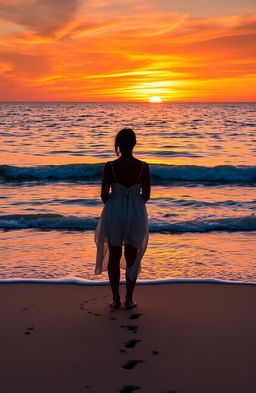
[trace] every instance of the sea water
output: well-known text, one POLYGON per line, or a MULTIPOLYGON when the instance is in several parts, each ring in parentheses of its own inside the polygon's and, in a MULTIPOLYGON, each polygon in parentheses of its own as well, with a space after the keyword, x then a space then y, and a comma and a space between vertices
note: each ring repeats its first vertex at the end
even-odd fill
POLYGON ((132 127, 136 132, 138 142, 133 153, 136 157, 149 163, 152 177, 152 196, 147 205, 150 235, 148 248, 143 260, 140 280, 146 281, 169 279, 213 279, 229 281, 256 282, 256 147, 256 103, 164 103, 160 104, 138 103, 0 103, 0 259, 0 279, 58 279, 74 277, 80 280, 103 281, 107 279, 106 272, 100 276, 94 276, 95 253, 94 232, 103 204, 100 199, 100 185, 103 166, 105 162, 116 158, 113 147, 115 134, 123 127, 132 127))

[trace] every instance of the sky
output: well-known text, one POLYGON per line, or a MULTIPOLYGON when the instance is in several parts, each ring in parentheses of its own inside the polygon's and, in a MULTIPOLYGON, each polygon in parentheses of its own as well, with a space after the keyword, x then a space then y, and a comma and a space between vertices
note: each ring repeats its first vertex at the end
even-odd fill
POLYGON ((256 0, 121 0, 0 0, 0 101, 125 101, 146 102, 153 96, 158 96, 165 102, 188 101, 196 102, 256 101, 256 0))

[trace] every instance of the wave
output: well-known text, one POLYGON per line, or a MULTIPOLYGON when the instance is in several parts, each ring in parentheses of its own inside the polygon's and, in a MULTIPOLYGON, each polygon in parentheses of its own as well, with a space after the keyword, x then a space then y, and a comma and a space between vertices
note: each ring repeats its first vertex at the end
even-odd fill
POLYGON ((152 223, 150 226, 150 232, 171 233, 185 233, 189 232, 196 233, 202 233, 216 231, 238 232, 245 231, 256 231, 256 216, 252 214, 252 215, 243 216, 239 217, 233 217, 210 219, 199 219, 187 221, 172 223, 152 223))
POLYGON ((7 181, 22 180, 42 180, 46 179, 53 180, 69 180, 76 179, 81 180, 100 179, 102 174, 103 166, 102 164, 66 164, 64 165, 45 165, 30 167, 21 167, 5 165, 0 165, 0 178, 7 181))
MULTIPOLYGON (((221 165, 212 167, 192 165, 180 165, 150 164, 152 178, 155 184, 165 184, 172 181, 199 182, 210 182, 230 183, 237 182, 256 183, 256 166, 243 166, 221 165)), ((83 164, 48 165, 29 167, 22 167, 6 165, 0 165, 0 179, 5 181, 26 180, 47 180, 51 181, 62 180, 94 180, 99 181, 102 175, 103 163, 90 164, 86 163, 83 164)))
MULTIPOLYGON (((23 278, 24 279, 16 278, 0 279, 0 284, 14 284, 18 283, 42 284, 64 284, 81 285, 100 286, 105 285, 109 285, 109 281, 103 280, 88 280, 76 277, 65 277, 60 278, 49 279, 23 278)), ((142 280, 138 279, 136 285, 148 285, 171 284, 208 284, 217 284, 240 285, 256 285, 256 282, 237 281, 237 280, 232 281, 228 280, 212 279, 202 279, 172 278, 170 279, 148 280, 142 280)), ((121 285, 126 283, 124 280, 120 280, 121 285)))
MULTIPOLYGON (((80 231, 95 230, 98 218, 93 217, 64 216, 60 214, 17 214, 15 215, 0 215, 0 229, 5 230, 10 230, 27 229, 31 228, 43 230, 63 230, 80 231)), ((233 217, 210 219, 198 219, 186 221, 170 223, 163 221, 151 222, 149 226, 150 233, 184 233, 188 232, 201 233, 215 231, 226 231, 230 232, 245 231, 256 231, 256 215, 248 215, 250 216, 233 217)))
POLYGON ((0 215, 0 229, 9 230, 34 228, 46 230, 83 230, 81 231, 90 230, 94 230, 96 227, 97 219, 92 217, 81 218, 76 216, 64 216, 60 214, 15 214, 13 215, 0 215))
POLYGON ((151 171, 153 177, 159 178, 163 180, 175 180, 179 181, 200 182, 219 182, 223 183, 242 182, 256 182, 256 166, 243 166, 221 165, 216 166, 212 167, 193 165, 153 165, 151 171))

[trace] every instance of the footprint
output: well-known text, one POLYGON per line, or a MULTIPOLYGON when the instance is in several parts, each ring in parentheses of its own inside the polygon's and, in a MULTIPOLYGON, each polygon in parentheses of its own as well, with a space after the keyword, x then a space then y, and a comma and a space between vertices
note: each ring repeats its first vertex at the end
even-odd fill
MULTIPOLYGON (((30 306, 25 306, 27 307, 23 307, 22 310, 22 311, 26 311, 30 309, 30 306)), ((34 304, 31 304, 31 306, 34 306, 34 304)))
POLYGON ((133 339, 129 340, 126 344, 125 342, 125 347, 128 348, 133 348, 138 344, 136 343, 143 341, 139 339, 133 339))
POLYGON ((132 325, 122 325, 119 327, 124 328, 126 328, 130 331, 134 333, 136 333, 138 329, 138 326, 132 325))
POLYGON ((137 313, 135 314, 131 314, 129 318, 129 319, 133 319, 131 320, 136 319, 137 319, 144 314, 140 313, 137 313))
POLYGON ((85 306, 85 302, 81 303, 79 305, 80 310, 87 310, 87 306, 85 306))
POLYGON ((25 335, 29 335, 33 332, 31 331, 34 330, 34 327, 32 326, 30 327, 26 330, 25 335))
POLYGON ((128 386, 124 386, 120 389, 120 393, 131 393, 136 390, 141 389, 139 386, 133 385, 126 385, 128 386))
POLYGON ((134 368, 138 363, 144 363, 144 361, 142 360, 128 360, 126 363, 121 366, 122 368, 129 369, 129 370, 134 368))

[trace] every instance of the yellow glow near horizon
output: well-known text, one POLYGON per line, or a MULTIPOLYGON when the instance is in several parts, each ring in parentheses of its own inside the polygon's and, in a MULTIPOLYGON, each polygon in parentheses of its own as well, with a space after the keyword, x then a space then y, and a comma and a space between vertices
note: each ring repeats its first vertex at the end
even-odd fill
POLYGON ((151 103, 161 103, 162 101, 163 100, 159 97, 156 96, 152 97, 151 97, 149 101, 151 103))

